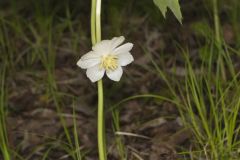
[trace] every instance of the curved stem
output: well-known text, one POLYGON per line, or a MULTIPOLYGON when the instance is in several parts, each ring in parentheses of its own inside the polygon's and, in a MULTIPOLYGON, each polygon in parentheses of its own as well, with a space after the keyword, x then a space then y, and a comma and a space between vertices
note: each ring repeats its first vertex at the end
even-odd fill
MULTIPOLYGON (((104 104, 103 97, 104 99, 103 92, 103 82, 104 81, 100 80, 98 82, 98 146, 99 156, 99 160, 106 160, 107 155, 106 152, 105 136, 104 131, 105 131, 104 126, 104 104)), ((92 44, 95 45, 96 43, 101 41, 101 0, 92 0, 91 20, 91 30, 92 44)))

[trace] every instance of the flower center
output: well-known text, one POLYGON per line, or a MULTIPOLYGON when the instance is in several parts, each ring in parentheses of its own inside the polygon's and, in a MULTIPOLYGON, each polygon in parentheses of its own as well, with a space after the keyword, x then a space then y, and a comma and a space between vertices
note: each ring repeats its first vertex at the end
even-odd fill
POLYGON ((118 65, 117 60, 118 60, 117 56, 111 55, 105 55, 107 56, 103 56, 101 60, 100 67, 101 68, 103 68, 108 71, 110 70, 114 71, 113 70, 117 69, 118 65))

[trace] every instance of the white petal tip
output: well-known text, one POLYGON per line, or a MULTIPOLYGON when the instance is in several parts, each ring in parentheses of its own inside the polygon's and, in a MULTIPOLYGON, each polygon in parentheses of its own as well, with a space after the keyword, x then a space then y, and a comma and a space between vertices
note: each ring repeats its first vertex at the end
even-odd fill
POLYGON ((133 62, 134 60, 134 58, 130 52, 126 53, 118 54, 118 57, 119 63, 121 66, 125 66, 133 62))
POLYGON ((123 36, 118 36, 120 37, 116 37, 123 41, 125 40, 125 37, 123 36))
POLYGON ((131 47, 130 51, 133 47, 135 45, 133 43, 129 43, 129 45, 131 46, 130 49, 131 47))
POLYGON ((119 79, 110 79, 116 82, 118 82, 122 79, 121 78, 119 79))
POLYGON ((108 72, 106 72, 107 75, 109 79, 110 79, 117 82, 120 81, 121 77, 122 77, 123 71, 122 67, 119 66, 116 70, 108 72))
POLYGON ((79 60, 78 61, 76 65, 81 68, 82 68, 82 60, 81 59, 79 60))

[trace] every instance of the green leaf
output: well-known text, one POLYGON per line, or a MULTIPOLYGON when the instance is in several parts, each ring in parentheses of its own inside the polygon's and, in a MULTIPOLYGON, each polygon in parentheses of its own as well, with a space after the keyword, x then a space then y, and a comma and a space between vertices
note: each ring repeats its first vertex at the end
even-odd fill
POLYGON ((162 13, 164 17, 165 19, 166 17, 166 13, 168 7, 173 13, 180 23, 182 24, 182 15, 179 3, 179 0, 153 0, 155 4, 160 10, 162 13))

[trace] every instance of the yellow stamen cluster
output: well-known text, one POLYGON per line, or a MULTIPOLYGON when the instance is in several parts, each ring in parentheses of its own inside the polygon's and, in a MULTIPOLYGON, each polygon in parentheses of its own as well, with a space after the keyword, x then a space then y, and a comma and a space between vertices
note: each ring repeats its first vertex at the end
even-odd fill
POLYGON ((117 69, 118 66, 117 59, 118 61, 117 56, 113 55, 105 55, 107 56, 103 56, 101 60, 100 67, 101 68, 103 68, 107 71, 111 70, 112 71, 116 69, 117 69))

